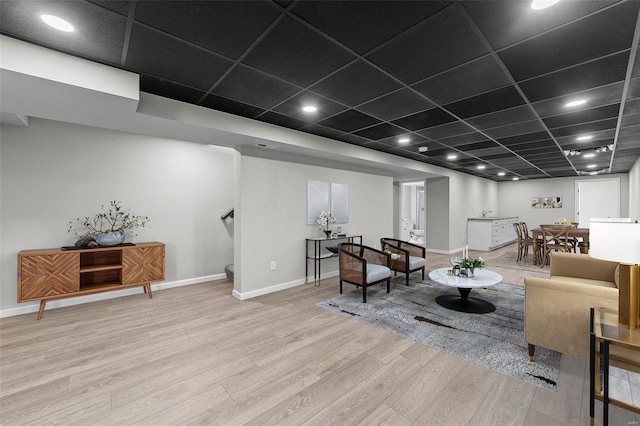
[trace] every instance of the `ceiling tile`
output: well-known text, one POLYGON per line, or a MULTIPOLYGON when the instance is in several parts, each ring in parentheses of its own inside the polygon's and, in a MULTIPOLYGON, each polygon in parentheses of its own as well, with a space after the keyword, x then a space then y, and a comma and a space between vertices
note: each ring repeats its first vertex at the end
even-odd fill
POLYGON ((613 118, 611 119, 607 119, 594 122, 579 124, 560 128, 552 129, 551 133, 556 137, 572 135, 577 135, 592 132, 608 129, 615 129, 617 121, 617 118, 613 118))
POLYGON ((445 138, 440 138, 439 142, 448 146, 457 146, 475 142, 483 141, 489 139, 484 135, 477 132, 471 132, 466 134, 445 138))
POLYGON ((570 1, 560 2, 550 8, 536 11, 531 8, 529 1, 515 1, 511 0, 499 1, 472 1, 462 2, 465 8, 494 49, 499 49, 552 29, 594 12, 616 2, 618 0, 602 1, 570 1))
POLYGON ((238 65, 216 86, 213 92, 218 95, 234 99, 238 101, 263 108, 270 108, 299 91, 299 88, 283 81, 244 66, 238 65))
POLYGON ((424 2, 402 1, 387 2, 373 1, 308 1, 297 2, 292 12, 299 16, 309 23, 360 54, 364 54, 442 9, 451 3, 446 1, 434 1, 424 2))
POLYGON ((541 101, 531 104, 542 118, 563 114, 577 110, 575 108, 571 108, 564 106, 570 101, 578 99, 584 99, 588 102, 583 106, 577 108, 582 109, 593 108, 599 106, 603 106, 621 102, 624 85, 623 81, 578 92, 566 94, 559 97, 541 101))
POLYGON ((351 132, 380 123, 380 121, 372 117, 354 110, 348 110, 319 122, 319 124, 346 132, 351 132))
POLYGON ((515 107, 466 119, 466 122, 480 130, 508 125, 533 120, 537 118, 535 114, 532 110, 529 105, 524 105, 515 107))
POLYGON ((539 120, 534 120, 526 122, 518 123, 499 127, 483 130, 484 133, 495 139, 524 134, 528 134, 538 132, 545 132, 546 130, 539 120))
POLYGON ((304 120, 313 122, 318 121, 345 110, 349 108, 344 106, 318 94, 307 91, 303 91, 286 100, 272 110, 277 112, 304 120), (305 112, 301 109, 305 106, 313 106, 318 109, 316 112, 310 113, 305 112))
POLYGON ((258 120, 277 125, 294 129, 302 130, 306 126, 310 123, 295 118, 280 114, 271 111, 267 111, 258 117, 257 118, 258 120))
POLYGON ((440 104, 444 104, 470 97, 502 87, 510 84, 509 78, 502 70, 492 55, 488 55, 472 61, 444 72, 415 84, 412 87, 432 100, 440 104), (484 76, 480 79, 476 78, 479 74, 484 76))
POLYGON ((631 44, 633 37, 640 2, 629 2, 600 12, 523 42, 499 52, 498 55, 516 81, 524 80, 627 49, 631 44), (615 27, 615 31, 610 30, 615 27))
POLYGON ((97 60, 111 64, 120 65, 124 43, 127 21, 126 17, 112 13, 94 4, 81 2, 55 1, 45 1, 1 0, 0 27, 2 34, 13 36, 22 39, 26 29, 29 34, 27 40, 42 45, 48 46, 64 52, 70 52, 78 56, 97 60), (38 16, 43 13, 47 13, 65 18, 76 27, 81 36, 55 30, 42 22, 38 16))
POLYGON ((438 140, 454 136, 466 134, 473 132, 473 129, 466 124, 460 121, 455 121, 450 123, 444 124, 419 131, 418 133, 422 135, 431 139, 438 140))
POLYGON ((628 51, 560 71, 520 83, 518 84, 531 103, 545 99, 557 97, 617 82, 624 81, 629 55, 628 51))
POLYGON ((355 134, 372 140, 378 140, 400 135, 407 132, 405 130, 393 125, 385 123, 382 123, 353 133, 355 134))
POLYGON ((264 109, 242 103, 237 101, 214 95, 210 94, 202 101, 201 105, 205 107, 249 118, 254 118, 264 112, 264 109))
POLYGON ((408 88, 404 88, 361 105, 357 109, 378 118, 382 120, 390 121, 400 117, 423 111, 434 106, 434 104, 428 101, 408 88))
POLYGON ((454 114, 461 118, 468 118, 502 110, 514 107, 525 103, 523 99, 516 89, 512 86, 508 86, 503 88, 499 89, 446 105, 445 108, 454 114))
POLYGON ((548 128, 552 129, 560 127, 564 127, 581 123, 601 120, 618 116, 620 104, 613 104, 611 105, 589 109, 585 109, 551 117, 545 118, 544 121, 548 128))
POLYGON ((549 139, 549 134, 545 131, 539 131, 541 132, 536 132, 525 134, 516 135, 508 137, 499 138, 498 142, 506 146, 528 142, 547 140, 549 139))
POLYGON ((393 121, 393 123, 399 126, 412 131, 437 126, 441 124, 448 123, 457 120, 453 117, 439 108, 434 108, 423 112, 415 114, 393 121))
POLYGON ((157 78, 150 76, 142 75, 140 78, 140 89, 141 91, 176 100, 193 104, 197 104, 205 95, 204 91, 194 89, 162 79, 157 78))
POLYGON ((452 5, 405 32, 367 56, 370 60, 379 65, 406 83, 411 84, 446 70, 451 67, 465 63, 488 53, 487 49, 476 35, 470 25, 456 5, 452 5), (447 49, 441 49, 445 44, 447 49))
POLYGON ((342 131, 317 124, 311 124, 303 129, 305 132, 324 137, 332 139, 340 139, 344 133, 342 131))
POLYGON ((135 71, 175 82, 179 82, 183 85, 203 90, 209 90, 216 81, 232 65, 231 61, 165 35, 142 26, 135 24, 132 29, 126 63, 128 68, 135 71))
POLYGON ((239 58, 279 15, 278 11, 265 2, 199 1, 159 1, 138 1, 136 5, 135 20, 158 29, 233 59, 239 58))
POLYGON ((307 86, 352 61, 355 57, 312 30, 291 18, 285 17, 278 25, 265 36, 254 49, 253 48, 242 62, 278 77, 302 86, 307 86))
POLYGON ((384 74, 362 61, 357 61, 311 87, 312 91, 346 104, 350 106, 355 106, 377 97, 396 90, 400 88, 400 84, 396 82, 384 74))
POLYGON ((129 12, 130 8, 130 1, 122 0, 88 0, 89 3, 92 3, 104 8, 125 16, 127 16, 129 12))

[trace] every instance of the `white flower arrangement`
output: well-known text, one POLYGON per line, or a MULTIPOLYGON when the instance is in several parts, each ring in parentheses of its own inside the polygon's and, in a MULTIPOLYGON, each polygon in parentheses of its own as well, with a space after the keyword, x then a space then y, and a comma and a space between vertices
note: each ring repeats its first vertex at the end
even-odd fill
POLYGON ((337 221, 334 215, 329 211, 322 211, 319 216, 319 218, 317 221, 318 224, 321 225, 319 229, 325 233, 328 237, 332 231, 329 229, 329 225, 337 221))

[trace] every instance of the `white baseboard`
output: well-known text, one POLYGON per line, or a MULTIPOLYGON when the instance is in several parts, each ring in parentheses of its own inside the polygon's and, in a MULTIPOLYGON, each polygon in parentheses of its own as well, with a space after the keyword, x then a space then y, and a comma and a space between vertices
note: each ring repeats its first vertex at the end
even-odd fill
MULTIPOLYGON (((232 295, 240 300, 244 300, 263 295, 268 294, 301 285, 305 284, 305 279, 300 279, 263 288, 256 290, 241 293, 234 289, 232 295)), ((339 272, 337 271, 333 271, 321 275, 321 279, 325 279, 328 278, 338 276, 339 272)), ((313 283, 313 277, 308 277, 306 283, 313 283)))
POLYGON ((283 290, 297 286, 305 284, 305 279, 299 279, 301 280, 296 280, 285 283, 283 283, 272 286, 251 291, 243 292, 241 293, 234 289, 232 293, 234 297, 240 300, 244 300, 263 295, 283 290))
POLYGON ((439 254, 450 255, 455 253, 459 253, 461 254, 464 248, 461 248, 449 250, 443 250, 426 248, 426 251, 430 253, 435 253, 439 254))
MULTIPOLYGON (((89 295, 72 297, 47 301, 46 306, 47 310, 104 300, 122 297, 140 293, 143 287, 138 287, 93 294, 89 295)), ((226 275, 223 273, 206 276, 182 280, 152 284, 151 287, 152 291, 158 291, 166 289, 196 284, 224 279, 226 279, 226 275)), ((19 307, 0 310, 0 318, 38 312, 39 308, 39 302, 33 302, 19 307)))

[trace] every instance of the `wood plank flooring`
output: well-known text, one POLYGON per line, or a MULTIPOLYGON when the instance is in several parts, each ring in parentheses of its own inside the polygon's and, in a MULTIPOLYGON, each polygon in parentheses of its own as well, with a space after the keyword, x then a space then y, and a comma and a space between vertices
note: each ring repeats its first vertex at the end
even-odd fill
MULTIPOLYGON (((588 364, 571 356, 563 356, 557 391, 548 391, 481 367, 398 336, 317 307, 317 303, 338 294, 337 278, 324 280, 318 288, 309 284, 241 302, 231 296, 232 283, 226 280, 154 292, 151 300, 144 294, 47 311, 39 322, 34 314, 0 319, 0 425, 48 424, 81 425, 419 425, 431 424, 452 425, 583 425, 588 423, 588 364)), ((612 406, 610 424, 638 424, 638 416, 612 406)), ((505 282, 520 284, 527 272, 497 267, 505 282)), ((428 269, 449 265, 447 255, 427 254, 428 269)), ((618 391, 639 394, 640 382, 631 380, 618 391)), ((487 259, 516 249, 511 246, 489 253, 480 253, 487 259)), ((601 424, 601 405, 598 401, 596 424, 601 424)), ((543 268, 538 274, 549 275, 543 268)))

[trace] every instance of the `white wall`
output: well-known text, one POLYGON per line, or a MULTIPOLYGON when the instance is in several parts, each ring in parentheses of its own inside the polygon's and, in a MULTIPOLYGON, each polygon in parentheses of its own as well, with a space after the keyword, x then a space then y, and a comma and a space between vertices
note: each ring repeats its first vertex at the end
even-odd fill
POLYGON ((66 232, 68 220, 93 214, 111 200, 119 200, 135 214, 150 216, 150 229, 141 229, 131 242, 158 241, 166 243, 166 281, 174 281, 223 274, 225 265, 233 262, 233 228, 225 226, 219 216, 233 207, 233 150, 194 143, 145 136, 53 121, 31 118, 28 127, 2 126, 0 130, 0 183, 1 187, 0 208, 0 309, 4 310, 18 306, 16 300, 16 257, 19 250, 57 247, 74 244, 75 238, 66 232))
MULTIPOLYGON (((318 225, 306 225, 307 181, 312 180, 340 183, 349 185, 349 222, 341 225, 343 232, 363 235, 363 244, 380 247, 380 237, 393 235, 393 181, 391 177, 340 169, 286 161, 247 155, 243 152, 240 162, 240 180, 237 193, 239 197, 238 209, 240 216, 236 216, 236 226, 243 230, 234 238, 238 255, 235 265, 236 272, 240 271, 240 279, 236 278, 234 282, 234 295, 242 299, 304 283, 305 269, 305 238, 323 236, 318 225), (270 270, 270 261, 275 261, 277 266, 275 271, 270 270)), ((336 258, 322 262, 322 276, 335 274, 338 266, 336 258)), ((313 275, 313 263, 309 262, 309 275, 313 275)))
POLYGON ((638 159, 633 166, 629 174, 629 217, 635 220, 640 220, 640 159, 638 159))
POLYGON ((575 182, 578 180, 599 179, 620 178, 620 217, 627 217, 629 213, 629 174, 613 174, 601 176, 586 176, 533 180, 501 182, 498 187, 499 191, 499 211, 505 214, 519 216, 521 220, 527 222, 530 229, 544 223, 552 223, 560 218, 565 218, 570 221, 575 221, 575 182), (531 208, 531 197, 544 197, 559 196, 563 197, 563 207, 554 209, 548 208, 531 208))

